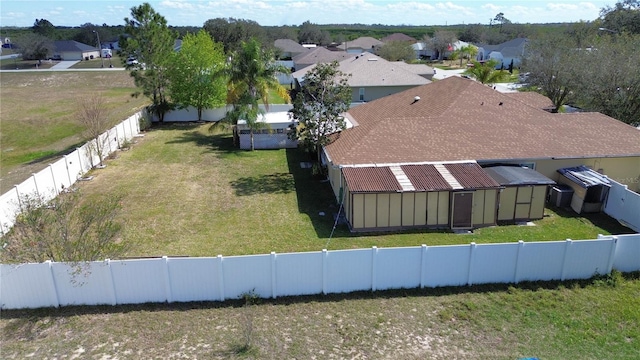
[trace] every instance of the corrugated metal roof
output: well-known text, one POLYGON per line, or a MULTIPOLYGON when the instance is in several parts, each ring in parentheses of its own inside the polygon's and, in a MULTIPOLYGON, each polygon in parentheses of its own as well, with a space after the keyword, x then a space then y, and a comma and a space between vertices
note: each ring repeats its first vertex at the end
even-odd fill
POLYGON ((556 183, 550 179, 536 171, 525 167, 515 166, 496 166, 484 168, 484 171, 501 185, 551 185, 556 183))
POLYGON ((351 192, 400 192, 402 189, 395 176, 389 168, 390 167, 358 167, 356 168, 349 167, 343 168, 343 172, 347 186, 351 192))
POLYGON ((450 172, 465 189, 491 188, 498 187, 501 186, 491 177, 476 163, 456 163, 454 164, 444 164, 445 168, 450 172))
POLYGON ((609 187, 611 186, 609 179, 605 176, 585 166, 577 166, 579 167, 574 167, 558 169, 557 171, 582 187, 587 188, 591 186, 602 185, 609 187))
POLYGON ((417 191, 428 191, 451 190, 451 187, 433 165, 405 165, 401 167, 417 191))

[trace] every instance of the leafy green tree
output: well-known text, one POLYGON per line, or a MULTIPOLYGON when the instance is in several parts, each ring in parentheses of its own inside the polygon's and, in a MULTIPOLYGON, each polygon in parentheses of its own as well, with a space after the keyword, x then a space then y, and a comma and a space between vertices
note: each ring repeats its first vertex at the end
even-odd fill
POLYGON ((316 24, 314 24, 307 20, 301 24, 298 33, 298 42, 302 44, 306 43, 322 45, 328 45, 331 41, 331 37, 330 33, 321 30, 321 28, 316 24))
POLYGON ((378 50, 377 53, 379 56, 389 61, 397 61, 401 60, 406 61, 415 60, 417 55, 409 43, 402 41, 390 41, 381 46, 378 50))
MULTIPOLYGON (((152 103, 150 109, 153 114, 157 116, 159 121, 163 122, 165 113, 173 108, 168 97, 168 89, 169 85, 168 72, 169 60, 177 34, 168 28, 166 19, 155 11, 147 2, 139 6, 131 8, 131 18, 125 18, 125 33, 130 36, 120 36, 120 55, 126 58, 131 57, 137 59, 137 64, 128 64, 127 68, 134 79, 136 86, 142 89, 142 93, 151 99, 152 103)), ((134 96, 140 95, 137 92, 134 96)))
POLYGON ((614 7, 606 7, 601 9, 600 16, 603 28, 611 30, 620 33, 627 32, 633 34, 640 34, 640 0, 623 0, 617 2, 614 7))
POLYGON ((456 34, 451 31, 443 30, 438 30, 432 38, 425 34, 424 40, 426 44, 434 50, 435 50, 438 56, 438 60, 443 60, 445 52, 451 47, 453 43, 457 41, 456 34))
POLYGON ((265 43, 266 36, 266 32, 261 25, 252 20, 229 18, 216 18, 207 20, 204 24, 203 28, 210 34, 214 41, 219 42, 223 44, 225 53, 229 53, 239 49, 241 42, 250 40, 251 38, 255 38, 261 43, 265 43))
POLYGON ((32 28, 33 32, 39 35, 49 38, 53 38, 55 37, 56 29, 54 25, 46 19, 36 19, 32 28))
POLYGON ((592 111, 598 111, 631 125, 636 126, 640 125, 640 65, 640 35, 614 35, 613 40, 608 36, 600 37, 594 44, 594 50, 584 52, 582 60, 590 65, 576 68, 578 74, 575 87, 575 102, 581 108, 592 111))
POLYGON ((477 61, 472 61, 473 66, 465 70, 464 74, 471 76, 479 82, 483 84, 493 84, 504 81, 508 79, 509 75, 507 71, 501 70, 496 70, 497 61, 491 60, 484 63, 481 63, 477 61))
POLYGON ((196 34, 187 34, 183 40, 181 50, 173 54, 169 73, 171 98, 181 109, 191 106, 197 109, 198 122, 202 120, 202 110, 208 108, 216 108, 224 105, 226 98, 225 56, 222 44, 214 42, 205 30, 201 30, 196 34))
POLYGON ((42 262, 48 260, 59 262, 70 262, 93 261, 117 256, 122 254, 127 247, 118 238, 121 226, 116 220, 119 208, 119 198, 115 196, 98 199, 81 200, 79 192, 63 193, 48 203, 36 196, 24 197, 20 199, 20 213, 10 231, 3 236, 4 247, 0 251, 0 261, 8 263, 42 262))
POLYGON ((578 76, 577 72, 581 68, 575 64, 583 62, 588 53, 584 50, 576 49, 573 43, 567 40, 565 36, 550 35, 528 42, 528 50, 524 55, 521 68, 523 72, 529 72, 528 82, 530 86, 539 88, 542 94, 548 97, 553 103, 556 111, 571 100, 571 96, 575 94, 578 76))
POLYGON ((339 63, 335 61, 331 63, 318 64, 305 75, 304 85, 296 96, 291 112, 294 119, 300 123, 291 136, 299 141, 303 147, 317 155, 318 164, 321 162, 321 152, 323 147, 329 144, 331 140, 330 135, 344 129, 346 125, 343 114, 349 109, 352 96, 351 89, 347 84, 348 76, 338 69, 339 63))
POLYGON ((228 91, 227 104, 233 104, 233 109, 227 115, 227 120, 233 122, 234 126, 241 119, 246 121, 250 130, 251 142, 251 150, 254 150, 253 132, 265 125, 257 120, 261 113, 259 102, 263 103, 268 110, 269 104, 269 92, 273 90, 286 101, 290 101, 288 92, 279 82, 277 77, 278 73, 288 73, 290 69, 276 63, 272 51, 263 49, 258 41, 253 38, 246 42, 242 42, 239 50, 232 55, 228 76, 228 91))
POLYGON ((14 42, 20 49, 23 58, 33 60, 43 60, 52 55, 55 49, 54 43, 50 38, 34 33, 24 33, 19 36, 14 42))
POLYGON ((452 55, 459 59, 460 61, 460 67, 464 66, 463 65, 463 61, 464 59, 469 60, 474 59, 478 52, 478 48, 473 45, 469 44, 469 45, 464 46, 454 51, 452 55))
POLYGON ((504 13, 501 12, 497 14, 493 20, 494 21, 500 23, 500 32, 502 32, 503 26, 506 23, 511 23, 511 21, 504 17, 504 13))

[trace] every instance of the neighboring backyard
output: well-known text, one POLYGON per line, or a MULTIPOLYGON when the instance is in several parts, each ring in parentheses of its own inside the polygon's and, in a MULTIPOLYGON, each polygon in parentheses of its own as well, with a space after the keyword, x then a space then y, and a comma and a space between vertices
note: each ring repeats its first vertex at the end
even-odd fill
POLYGON ((126 71, 94 72, 56 72, 43 70, 35 72, 0 72, 0 121, 1 125, 0 144, 1 157, 0 164, 0 193, 4 193, 30 176, 54 161, 58 157, 73 150, 84 143, 81 135, 83 128, 75 116, 76 103, 78 99, 98 93, 104 97, 109 113, 109 118, 114 125, 129 117, 148 103, 147 99, 143 97, 134 98, 130 95, 136 90, 133 80, 126 71))

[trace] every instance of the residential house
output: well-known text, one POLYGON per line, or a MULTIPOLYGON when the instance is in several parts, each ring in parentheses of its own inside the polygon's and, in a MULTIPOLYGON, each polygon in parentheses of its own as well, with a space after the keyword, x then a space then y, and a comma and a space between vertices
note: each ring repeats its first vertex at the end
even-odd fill
POLYGON ((412 72, 429 80, 432 80, 434 73, 434 69, 428 65, 422 64, 408 64, 403 61, 397 61, 391 63, 393 64, 411 72, 412 72))
POLYGON ((523 38, 517 38, 497 45, 488 45, 484 44, 478 45, 478 52, 476 56, 476 60, 482 62, 492 60, 497 61, 496 69, 502 67, 507 68, 513 60, 513 67, 519 67, 526 50, 527 39, 523 38))
POLYGON ((344 51, 330 51, 323 47, 317 47, 312 49, 298 55, 293 58, 293 65, 295 72, 318 63, 329 63, 335 61, 341 61, 348 58, 354 56, 344 51))
POLYGON ((379 47, 385 43, 372 37, 360 37, 354 40, 343 42, 339 47, 347 52, 351 54, 358 54, 366 52, 374 53, 378 47, 379 47))
POLYGON ((405 34, 401 33, 396 33, 383 37, 380 41, 384 43, 395 41, 398 42, 405 42, 410 44, 414 44, 418 41, 414 38, 405 34))
POLYGON ((279 59, 283 60, 290 60, 300 54, 310 51, 309 49, 290 39, 277 39, 274 43, 275 48, 279 49, 280 53, 279 59))
POLYGON ((54 42, 54 52, 53 56, 62 60, 72 61, 73 60, 86 60, 100 57, 100 49, 92 46, 75 41, 71 40, 58 40, 54 42))
POLYGON ((558 169, 584 165, 636 190, 640 179, 640 132, 628 125, 600 113, 550 113, 544 109, 548 104, 535 97, 501 93, 472 80, 459 77, 450 77, 427 85, 415 87, 350 109, 344 116, 355 126, 334 135, 334 141, 324 148, 323 156, 328 167, 329 179, 336 198, 342 204, 351 229, 356 231, 424 227, 472 228, 491 225, 502 219, 525 220, 540 217, 540 205, 546 197, 545 185, 559 181, 558 169), (525 173, 512 175, 523 178, 514 182, 507 176, 493 176, 483 168, 492 166, 524 166, 537 172, 535 177, 525 173), (497 211, 501 207, 511 209, 506 213, 497 211))
MULTIPOLYGON (((394 62, 390 62, 373 54, 365 52, 339 62, 339 70, 344 73, 350 75, 347 80, 347 84, 352 88, 352 102, 367 102, 406 90, 416 86, 428 84, 430 81, 412 71, 407 70, 405 66, 399 66, 394 62)), ((304 86, 304 78, 308 71, 312 70, 315 67, 311 66, 298 71, 292 74, 296 82, 297 87, 304 86)))

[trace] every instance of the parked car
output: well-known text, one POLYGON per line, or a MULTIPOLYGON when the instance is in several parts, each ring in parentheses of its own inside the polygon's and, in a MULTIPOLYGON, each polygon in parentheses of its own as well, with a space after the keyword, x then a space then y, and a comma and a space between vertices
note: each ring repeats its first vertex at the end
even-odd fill
POLYGON ((126 63, 128 65, 133 65, 138 64, 138 62, 136 58, 131 56, 127 58, 126 63))

